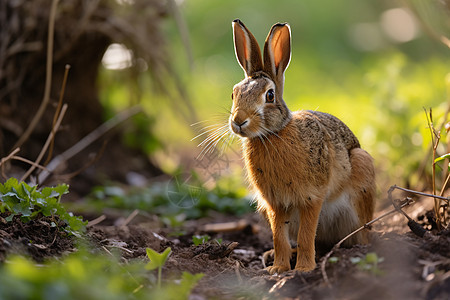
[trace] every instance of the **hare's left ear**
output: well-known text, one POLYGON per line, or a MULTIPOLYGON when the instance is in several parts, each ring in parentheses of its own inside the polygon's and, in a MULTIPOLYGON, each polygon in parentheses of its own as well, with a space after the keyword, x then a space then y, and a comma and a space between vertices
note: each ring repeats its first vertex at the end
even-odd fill
POLYGON ((270 74, 275 78, 280 80, 284 80, 284 73, 289 64, 291 55, 291 34, 289 25, 286 23, 278 23, 273 25, 266 39, 264 47, 264 68, 266 72, 270 74))

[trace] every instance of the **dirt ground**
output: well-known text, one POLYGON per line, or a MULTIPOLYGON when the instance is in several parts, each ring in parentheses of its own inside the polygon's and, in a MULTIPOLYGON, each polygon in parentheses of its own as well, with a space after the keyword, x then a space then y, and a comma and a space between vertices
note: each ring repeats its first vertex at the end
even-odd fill
MULTIPOLYGON (((124 262, 134 259, 146 259, 146 248, 150 247, 160 252, 170 246, 173 251, 163 270, 164 280, 178 279, 183 271, 206 274, 192 292, 190 299, 413 299, 450 299, 450 230, 443 231, 438 235, 421 238, 410 232, 403 217, 397 214, 388 216, 373 226, 371 244, 337 249, 332 255, 334 262, 326 261, 325 272, 329 279, 328 285, 324 280, 324 273, 321 266, 328 249, 319 249, 317 257, 318 267, 310 273, 289 272, 279 275, 268 275, 263 269, 262 254, 272 248, 270 232, 257 215, 251 214, 240 218, 218 214, 200 220, 188 221, 177 231, 162 226, 157 217, 144 213, 139 213, 125 222, 126 216, 118 218, 115 213, 105 214, 106 219, 96 225, 89 226, 86 237, 94 247, 107 251, 115 248, 120 250, 124 262), (362 258, 373 251, 378 257, 377 266, 365 271, 354 262, 356 258, 362 258), (211 237, 209 242, 197 246, 193 246, 192 235, 207 234, 211 237), (235 230, 209 229, 210 224, 237 224, 235 230)), ((2 215, 0 226, 0 262, 9 253, 16 252, 28 254, 39 262, 46 258, 63 255, 68 252, 76 251, 73 239, 50 225, 56 220, 43 217, 24 225, 16 216, 12 222, 5 222, 6 215, 2 215)), ((408 212, 417 218, 425 228, 430 225, 423 206, 408 212)))

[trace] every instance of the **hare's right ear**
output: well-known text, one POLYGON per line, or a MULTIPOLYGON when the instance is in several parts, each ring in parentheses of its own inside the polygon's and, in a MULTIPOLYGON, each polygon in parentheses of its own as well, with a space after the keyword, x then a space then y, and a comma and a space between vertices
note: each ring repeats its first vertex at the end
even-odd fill
POLYGON ((238 18, 232 22, 234 40, 234 44, 236 56, 238 61, 245 73, 246 77, 252 76, 255 72, 263 70, 263 66, 260 48, 255 38, 252 34, 238 18))
POLYGON ((264 47, 264 65, 266 72, 270 74, 282 83, 284 80, 284 73, 289 64, 291 56, 291 34, 289 25, 286 23, 278 23, 273 25, 267 37, 264 47))

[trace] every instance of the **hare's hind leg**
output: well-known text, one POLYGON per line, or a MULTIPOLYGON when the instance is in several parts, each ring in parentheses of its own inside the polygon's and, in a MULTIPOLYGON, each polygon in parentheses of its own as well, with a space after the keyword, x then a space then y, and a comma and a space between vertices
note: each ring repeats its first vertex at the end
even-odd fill
MULTIPOLYGON (((372 220, 375 203, 375 192, 376 188, 375 179, 375 172, 372 157, 364 150, 360 148, 356 148, 350 151, 350 160, 352 168, 351 178, 352 196, 353 203, 359 219, 359 227, 372 220)), ((361 231, 356 238, 355 243, 368 243, 367 231, 361 231)))

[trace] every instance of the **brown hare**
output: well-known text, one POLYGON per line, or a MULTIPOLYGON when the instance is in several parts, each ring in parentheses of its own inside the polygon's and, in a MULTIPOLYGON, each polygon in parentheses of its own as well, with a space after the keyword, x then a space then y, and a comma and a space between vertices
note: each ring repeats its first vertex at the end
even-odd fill
MULTIPOLYGON (((263 58, 255 38, 239 19, 232 22, 236 57, 245 74, 245 79, 234 86, 232 95, 233 103, 229 120, 229 126, 234 133, 242 138, 243 154, 249 181, 256 193, 258 208, 268 221, 273 234, 274 253, 274 264, 266 269, 270 274, 279 273, 290 270, 290 259, 293 252, 297 252, 295 271, 312 271, 316 267, 315 256, 315 242, 332 245, 357 228, 371 220, 374 208, 375 175, 372 157, 360 147, 359 141, 352 132, 342 121, 327 113, 303 110, 291 112, 283 99, 284 73, 290 62, 291 50, 291 37, 289 24, 274 24, 265 41, 263 58), (291 249, 290 238, 296 242, 296 249, 291 249)), ((348 241, 348 245, 368 242, 366 232, 360 232, 348 241)))

